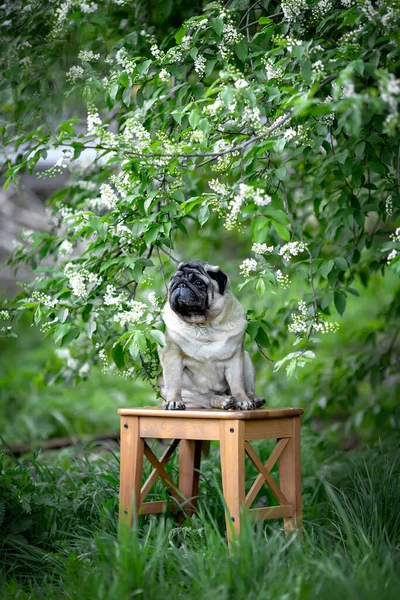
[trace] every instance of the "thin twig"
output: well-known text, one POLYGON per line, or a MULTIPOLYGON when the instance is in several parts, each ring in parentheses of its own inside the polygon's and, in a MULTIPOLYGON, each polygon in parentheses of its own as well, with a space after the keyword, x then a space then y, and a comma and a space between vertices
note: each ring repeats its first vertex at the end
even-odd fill
POLYGON ((263 356, 265 358, 269 361, 271 362, 275 362, 273 360, 266 355, 258 341, 256 339, 255 341, 258 347, 260 352, 263 356))
POLYGON ((168 291, 168 285, 167 283, 164 269, 164 265, 161 259, 160 255, 160 251, 158 247, 157 248, 157 253, 163 278, 166 291, 168 291))

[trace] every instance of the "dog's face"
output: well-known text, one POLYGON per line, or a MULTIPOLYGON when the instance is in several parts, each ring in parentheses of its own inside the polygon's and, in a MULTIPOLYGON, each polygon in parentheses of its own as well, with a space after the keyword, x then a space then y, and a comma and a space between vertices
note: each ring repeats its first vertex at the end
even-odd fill
POLYGON ((220 311, 225 303, 225 299, 224 295, 228 287, 228 278, 218 266, 214 266, 202 261, 190 261, 179 264, 176 274, 172 277, 168 289, 168 295, 169 303, 173 311, 183 320, 189 323, 203 323, 210 322, 220 311))

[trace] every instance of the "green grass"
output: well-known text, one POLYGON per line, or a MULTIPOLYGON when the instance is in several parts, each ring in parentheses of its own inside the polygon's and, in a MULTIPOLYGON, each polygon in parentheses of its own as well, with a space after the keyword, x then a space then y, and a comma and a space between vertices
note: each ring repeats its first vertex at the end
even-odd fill
MULTIPOLYGON (((199 514, 179 526, 170 515, 141 517, 136 530, 125 529, 117 540, 118 455, 92 446, 82 456, 70 450, 27 459, 19 463, 8 458, 3 461, 0 492, 3 521, 0 530, 0 566, 4 575, 0 589, 2 598, 47 599, 61 597, 74 599, 147 598, 270 599, 315 599, 320 598, 389 599, 397 597, 400 584, 399 562, 400 532, 400 449, 378 446, 355 455, 345 463, 339 453, 315 471, 315 462, 321 461, 311 435, 305 435, 303 444, 304 540, 294 536, 285 537, 280 520, 268 525, 247 523, 230 556, 226 545, 217 448, 213 447, 209 456, 202 461, 199 514)), ((155 492, 160 497, 165 497, 165 492, 160 485, 155 492)), ((249 470, 246 477, 249 485, 253 473, 249 470)), ((173 462, 171 470, 175 476, 176 466, 173 462)), ((266 450, 261 442, 259 450, 266 450)))

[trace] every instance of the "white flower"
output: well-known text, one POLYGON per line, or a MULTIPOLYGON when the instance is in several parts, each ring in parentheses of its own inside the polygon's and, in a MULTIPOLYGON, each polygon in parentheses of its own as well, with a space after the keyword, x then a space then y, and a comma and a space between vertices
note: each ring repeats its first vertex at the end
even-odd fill
POLYGON ((123 303, 125 299, 125 295, 124 294, 120 294, 116 295, 117 293, 115 286, 111 285, 107 285, 106 290, 106 292, 104 296, 104 304, 107 306, 115 306, 120 307, 123 303))
POLYGON ((313 329, 318 332, 324 334, 329 333, 333 333, 337 332, 339 328, 339 324, 336 322, 329 322, 319 319, 319 321, 313 324, 313 329))
POLYGON ((396 228, 395 232, 390 235, 391 240, 394 242, 400 242, 400 227, 396 228))
POLYGON ((204 56, 200 55, 198 55, 195 60, 194 63, 194 68, 197 74, 200 78, 204 76, 206 63, 207 62, 204 56))
POLYGON ((157 44, 155 44, 151 46, 150 51, 157 60, 161 60, 164 58, 165 54, 162 50, 160 50, 157 44))
POLYGON ((228 187, 217 179, 213 179, 209 181, 209 185, 210 189, 214 191, 214 192, 223 196, 227 195, 229 193, 228 188, 228 187))
POLYGON ((109 184, 102 184, 100 187, 100 198, 103 205, 110 210, 112 210, 116 207, 117 203, 117 198, 114 192, 109 184))
POLYGON ((306 0, 282 0, 281 5, 282 10, 284 14, 284 19, 288 21, 294 21, 302 13, 307 9, 307 4, 306 0))
POLYGON ((133 325, 138 323, 145 313, 146 309, 147 309, 146 305, 140 302, 130 301, 130 310, 122 311, 117 313, 114 317, 114 321, 118 323, 123 327, 126 325, 133 325))
POLYGON ((268 247, 266 243, 254 243, 252 246, 251 250, 256 254, 260 255, 268 253, 272 253, 274 252, 274 248, 273 246, 269 246, 268 247))
POLYGON ((244 79, 239 79, 235 81, 234 85, 236 89, 243 89, 248 87, 249 85, 249 83, 244 79))
POLYGON ((71 83, 75 83, 77 79, 81 79, 84 75, 84 71, 82 67, 80 66, 74 65, 76 66, 72 66, 66 74, 66 79, 71 83))
POLYGON ((159 74, 159 78, 162 82, 167 83, 171 80, 171 76, 167 69, 164 68, 160 70, 159 74))
POLYGON ((386 200, 385 204, 385 208, 387 216, 392 216, 393 210, 392 196, 390 195, 389 195, 386 200))
POLYGON ((157 307, 158 305, 158 303, 156 295, 154 291, 150 291, 148 295, 148 300, 153 307, 157 307))
POLYGON ((239 268, 241 275, 245 277, 249 277, 250 273, 256 271, 257 269, 257 261, 253 259, 245 259, 239 268))
POLYGON ((95 132, 96 126, 100 126, 102 123, 99 114, 97 110, 94 106, 89 106, 88 108, 87 125, 88 133, 90 134, 95 132))
POLYGON ((86 14, 95 13, 98 8, 98 4, 91 2, 81 1, 79 5, 82 12, 86 14))
POLYGON ((92 50, 86 51, 83 50, 78 53, 78 59, 80 59, 83 61, 88 62, 95 61, 100 59, 100 54, 96 53, 96 55, 92 50))
POLYGON ((389 263, 396 257, 398 253, 396 249, 392 249, 390 253, 388 254, 387 259, 387 264, 391 264, 389 263))
POLYGON ((65 256, 71 254, 73 250, 73 244, 68 240, 64 240, 59 247, 59 252, 60 254, 65 256))
POLYGON ((242 116, 242 120, 247 124, 256 129, 260 128, 261 124, 260 117, 261 113, 259 108, 255 107, 245 106, 243 110, 242 116))
POLYGON ((271 58, 265 58, 263 61, 266 71, 267 79, 272 79, 274 78, 279 79, 283 77, 284 73, 283 69, 275 64, 271 58))
POLYGON ((190 35, 185 35, 182 40, 181 45, 185 50, 188 50, 190 47, 191 43, 191 39, 192 39, 190 35))
POLYGON ((285 261, 290 261, 290 256, 296 256, 300 253, 304 252, 307 248, 306 244, 302 242, 289 242, 281 247, 279 250, 279 254, 283 259, 285 261))
POLYGON ((88 293, 89 290, 86 287, 87 284, 93 287, 99 285, 102 281, 102 277, 96 274, 92 273, 85 269, 75 270, 73 263, 67 263, 64 269, 65 274, 69 280, 69 284, 71 288, 73 294, 78 297, 85 297, 88 293))
POLYGON ((290 287, 289 276, 282 273, 281 270, 277 270, 276 272, 276 276, 277 282, 283 289, 286 289, 290 287))
POLYGON ((266 206, 271 203, 272 199, 268 194, 261 190, 254 190, 254 192, 253 201, 256 206, 266 206))
POLYGON ((49 295, 41 292, 35 291, 32 294, 32 298, 45 306, 49 308, 53 308, 58 305, 59 301, 55 298, 53 298, 49 295))
POLYGON ((295 129, 293 128, 288 128, 283 132, 283 136, 287 142, 288 141, 289 141, 295 137, 297 133, 295 129))
POLYGON ((239 32, 233 24, 229 23, 228 23, 224 25, 223 30, 223 40, 224 44, 229 45, 227 46, 235 44, 239 42, 243 39, 243 35, 239 32))
POLYGON ((137 143, 137 148, 140 150, 149 144, 151 140, 150 134, 145 128, 137 119, 133 118, 128 118, 125 124, 123 135, 125 142, 130 142, 135 139, 137 143))

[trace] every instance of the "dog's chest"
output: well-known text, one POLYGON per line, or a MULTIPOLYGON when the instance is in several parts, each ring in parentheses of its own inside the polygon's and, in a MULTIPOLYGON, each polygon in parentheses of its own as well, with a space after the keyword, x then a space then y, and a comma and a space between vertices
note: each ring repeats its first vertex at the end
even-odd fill
POLYGON ((231 358, 241 344, 241 340, 244 332, 235 330, 228 332, 224 332, 220 330, 215 330, 211 327, 203 326, 191 327, 190 336, 185 335, 186 331, 180 332, 173 332, 172 336, 174 340, 178 345, 183 353, 187 357, 199 362, 217 361, 224 360, 231 358))

